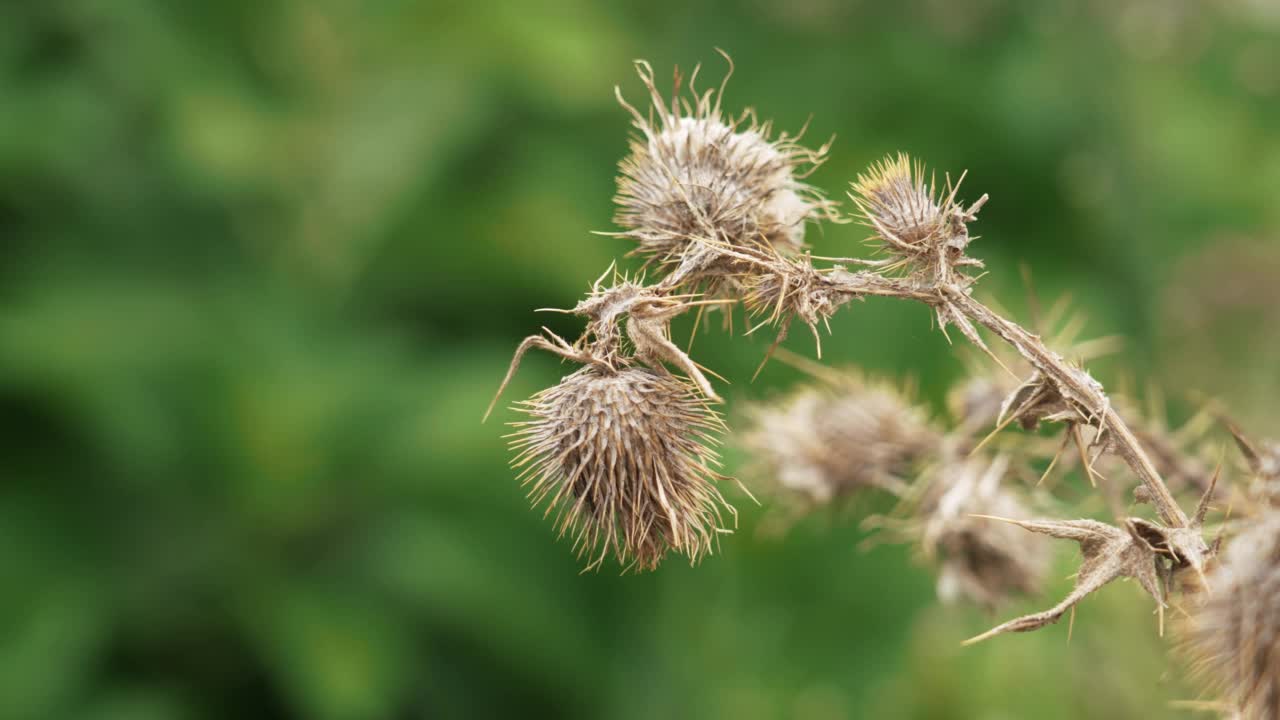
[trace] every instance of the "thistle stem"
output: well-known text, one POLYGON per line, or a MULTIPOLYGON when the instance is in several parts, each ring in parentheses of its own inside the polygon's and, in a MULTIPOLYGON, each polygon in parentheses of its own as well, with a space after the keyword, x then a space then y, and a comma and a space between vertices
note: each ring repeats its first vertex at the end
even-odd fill
POLYGON ((951 283, 925 285, 909 280, 884 277, 871 271, 850 272, 836 267, 829 275, 832 282, 855 296, 871 295, 912 299, 934 306, 945 303, 975 323, 985 327, 1012 347, 1071 400, 1093 412, 1092 422, 1099 428, 1110 431, 1116 451, 1149 490, 1153 505, 1164 523, 1173 528, 1189 527, 1189 519, 1179 506, 1135 435, 1118 413, 1113 409, 1102 387, 1082 370, 1071 366, 1062 356, 1049 349, 1038 336, 998 314, 971 296, 967 290, 951 283))
POLYGON ((948 286, 945 290, 948 299, 970 319, 984 326, 1012 346, 1039 371, 1082 397, 1097 401, 1096 407, 1101 410, 1100 427, 1105 427, 1111 432, 1116 451, 1150 491, 1153 504, 1165 524, 1171 527, 1188 527, 1189 519, 1179 506, 1135 435, 1118 413, 1112 408, 1100 386, 1093 382, 1079 370, 1068 365, 1062 357, 1047 348, 1038 336, 1029 332, 1017 324, 1002 317, 964 291, 948 286))

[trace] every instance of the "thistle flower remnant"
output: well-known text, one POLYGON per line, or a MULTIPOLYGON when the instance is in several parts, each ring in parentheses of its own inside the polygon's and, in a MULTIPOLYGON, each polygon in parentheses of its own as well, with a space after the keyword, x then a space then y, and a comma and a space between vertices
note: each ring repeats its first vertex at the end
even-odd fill
POLYGON ((529 494, 535 506, 546 503, 546 513, 556 510, 556 526, 561 536, 571 531, 578 557, 591 557, 587 569, 597 569, 611 552, 624 567, 653 570, 668 551, 683 553, 694 563, 711 551, 716 534, 724 531, 723 512, 737 518, 716 487, 718 458, 711 446, 724 425, 692 385, 667 373, 635 367, 612 372, 592 364, 564 378, 559 384, 541 392, 518 407, 532 419, 519 423, 511 444, 517 455, 512 466, 522 469, 520 479, 531 486, 529 494))
POLYGON ((1280 716, 1280 512, 1270 511, 1230 543, 1220 564, 1209 575, 1210 592, 1190 623, 1189 646, 1196 659, 1196 669, 1210 679, 1224 695, 1224 699, 1242 720, 1277 720, 1280 716))
MULTIPOLYGON (((825 160, 829 144, 812 151, 799 144, 803 131, 794 137, 784 133, 770 140, 771 124, 758 122, 749 110, 734 120, 725 117, 720 107, 724 86, 700 94, 695 88, 697 69, 690 78, 688 98, 673 97, 669 105, 658 90, 651 67, 645 61, 636 61, 637 72, 649 93, 653 109, 647 116, 628 104, 617 90, 618 101, 632 114, 637 135, 630 140, 630 153, 620 164, 615 222, 625 230, 618 234, 639 243, 635 251, 670 274, 673 285, 725 273, 736 249, 765 246, 786 254, 802 249, 806 221, 840 221, 833 204, 801 180, 825 160)), ((675 96, 682 79, 677 75, 675 96)))
POLYGON ((762 474, 775 479, 779 488, 816 506, 853 496, 860 490, 874 488, 900 492, 905 487, 904 476, 912 465, 934 450, 941 437, 930 425, 926 413, 889 385, 869 382, 855 373, 831 373, 829 386, 803 388, 776 402, 755 407, 751 412, 753 423, 741 442, 762 464, 762 474))
POLYGON ((1002 487, 1001 481, 1009 468, 1008 459, 1002 456, 990 461, 980 457, 972 457, 943 463, 926 493, 918 513, 922 519, 921 545, 927 558, 941 558, 937 590, 942 601, 951 602, 963 598, 991 609, 998 607, 1014 595, 1035 593, 1039 590, 1049 562, 1049 548, 1040 538, 1030 537, 1011 524, 976 516, 983 513, 1015 518, 1025 518, 1029 515, 1015 494, 1002 487))

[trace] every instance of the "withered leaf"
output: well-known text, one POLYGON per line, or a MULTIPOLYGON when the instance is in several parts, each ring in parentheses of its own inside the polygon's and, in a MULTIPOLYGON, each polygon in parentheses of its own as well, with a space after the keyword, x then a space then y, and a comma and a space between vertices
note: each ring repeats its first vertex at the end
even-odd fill
POLYGON ((1094 520, 1050 521, 1025 521, 995 517, 1034 532, 1078 542, 1083 556, 1074 590, 1051 609, 1013 619, 966 641, 966 646, 1008 632, 1028 632, 1055 623, 1082 599, 1118 578, 1133 578, 1163 607, 1164 603, 1158 552, 1152 543, 1153 536, 1162 537, 1162 526, 1132 517, 1120 528, 1094 520))

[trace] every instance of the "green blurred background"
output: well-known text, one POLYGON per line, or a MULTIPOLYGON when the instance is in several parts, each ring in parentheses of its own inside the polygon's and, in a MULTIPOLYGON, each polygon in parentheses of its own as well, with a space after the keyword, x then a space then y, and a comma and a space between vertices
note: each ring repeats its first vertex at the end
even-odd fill
MULTIPOLYGON (((1280 353, 1280 12, 1271 0, 1015 2, 1011 0, 654 2, 331 0, 6 0, 0 7, 0 719, 567 717, 571 718, 1052 718, 1161 716, 1168 699, 1193 695, 1166 663, 1149 606, 1131 586, 1113 586, 1083 605, 1069 647, 1064 626, 961 650, 959 642, 992 620, 975 609, 937 607, 930 574, 898 546, 859 552, 856 517, 813 517, 779 538, 757 530, 771 512, 735 494, 744 522, 715 555, 694 570, 674 560, 651 575, 579 574, 580 564, 525 501, 506 464, 504 410, 484 426, 478 421, 518 340, 545 323, 572 334, 573 319, 533 314, 533 307, 569 307, 626 244, 589 233, 610 228, 614 167, 625 151, 628 117, 613 101, 613 85, 642 100, 630 59, 648 57, 662 76, 704 61, 704 85, 725 69, 713 47, 728 49, 738 65, 725 100, 795 130, 812 114, 811 139, 838 135, 831 159, 812 179, 837 198, 857 171, 889 151, 907 150, 952 173, 969 168, 964 197, 990 192, 973 250, 994 271, 981 285, 1020 318, 1027 315, 1018 263, 1029 265, 1042 298, 1072 290, 1093 331, 1127 337, 1120 361, 1099 366, 1104 380, 1132 367, 1176 392, 1195 388, 1230 400, 1240 418, 1275 432, 1280 353)), ((824 359, 918 379, 935 405, 963 369, 922 308, 872 301, 841 312, 824 359)), ((729 409, 792 384, 796 374, 778 362, 749 384, 766 342, 715 332, 698 341, 697 359, 729 378, 729 409)), ((566 370, 551 358, 530 356, 505 398, 510 402, 555 382, 566 370)), ((862 228, 846 224, 809 235, 819 254, 861 253, 862 228)), ((1050 594, 1005 612, 1042 607, 1068 584, 1068 548, 1050 594)), ((797 332, 791 348, 810 354, 812 340, 797 332)))

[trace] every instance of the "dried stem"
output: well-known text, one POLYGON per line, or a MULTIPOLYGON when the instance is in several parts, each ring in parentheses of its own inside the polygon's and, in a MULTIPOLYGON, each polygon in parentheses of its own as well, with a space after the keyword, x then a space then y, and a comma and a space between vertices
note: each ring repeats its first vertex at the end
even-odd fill
POLYGON ((872 271, 851 272, 835 267, 828 275, 833 285, 852 296, 868 295, 916 300, 936 308, 943 305, 991 331, 1011 346, 1054 385, 1065 397, 1088 409, 1096 426, 1110 433, 1116 452, 1141 480, 1148 490, 1154 507, 1164 523, 1173 528, 1188 527, 1189 519, 1179 506, 1134 433, 1111 405, 1101 386, 1082 370, 1071 366, 1063 357, 1046 347, 1040 337, 996 313, 970 295, 968 290, 951 283, 923 283, 918 280, 885 277, 872 271))
POLYGON ((1039 337, 997 314, 964 292, 948 288, 948 299, 971 319, 987 328, 1012 346, 1034 367, 1057 384, 1073 393, 1097 402, 1099 427, 1105 428, 1111 433, 1116 451, 1150 491, 1152 502, 1163 522, 1171 527, 1187 527, 1190 523, 1133 432, 1110 404, 1100 386, 1081 371, 1068 365, 1062 357, 1047 348, 1039 337))

